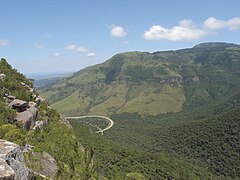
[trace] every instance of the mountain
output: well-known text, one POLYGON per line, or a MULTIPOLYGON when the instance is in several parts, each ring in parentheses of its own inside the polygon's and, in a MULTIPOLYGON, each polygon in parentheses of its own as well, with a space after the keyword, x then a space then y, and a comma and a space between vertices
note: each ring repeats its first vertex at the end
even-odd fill
POLYGON ((114 126, 102 136, 91 134, 92 127, 76 119, 69 120, 78 138, 82 143, 91 147, 95 154, 100 168, 99 171, 104 171, 107 177, 111 177, 113 172, 123 173, 140 172, 146 179, 238 179, 240 175, 239 165, 240 135, 239 129, 240 125, 239 117, 240 109, 240 45, 228 43, 211 43, 201 43, 191 48, 173 51, 160 51, 152 53, 144 52, 130 52, 118 54, 105 62, 76 72, 73 76, 61 79, 46 88, 39 89, 45 95, 54 108, 66 116, 83 115, 89 114, 110 116, 114 121, 114 126), (199 170, 199 175, 194 173, 199 170))
POLYGON ((45 89, 41 89, 41 93, 47 98, 54 108, 65 115, 97 114, 108 115, 126 113, 138 113, 142 115, 156 115, 164 113, 177 112, 183 110, 183 106, 191 107, 197 104, 204 104, 214 100, 220 99, 236 89, 239 83, 239 57, 240 50, 238 45, 225 43, 203 43, 192 48, 175 51, 170 51, 150 53, 144 52, 128 52, 115 55, 104 63, 87 68, 73 74, 75 75, 60 80, 45 89))
POLYGON ((57 112, 49 106, 48 102, 38 94, 38 92, 34 89, 32 80, 27 78, 9 65, 5 59, 1 59, 0 64, 0 167, 0 179, 66 179, 124 179, 128 180, 133 179, 142 180, 151 178, 158 179, 177 179, 181 178, 188 179, 212 179, 214 176, 205 169, 179 158, 163 152, 153 153, 135 149, 131 149, 115 142, 106 140, 104 136, 91 133, 87 127, 82 125, 77 122, 71 121, 71 124, 66 120, 57 112))
POLYGON ((5 59, 1 59, 0 62, 0 143, 0 179, 41 179, 47 178, 64 179, 78 179, 83 177, 87 179, 91 177, 96 176, 93 165, 90 165, 91 160, 93 160, 90 152, 82 146, 76 138, 75 134, 70 124, 61 117, 56 111, 52 109, 44 99, 34 90, 32 81, 28 79, 11 66, 5 59))

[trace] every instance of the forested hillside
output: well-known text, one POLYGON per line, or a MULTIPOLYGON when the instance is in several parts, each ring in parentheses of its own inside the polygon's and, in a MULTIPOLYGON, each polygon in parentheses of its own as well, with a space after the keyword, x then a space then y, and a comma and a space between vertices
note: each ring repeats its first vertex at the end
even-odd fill
POLYGON ((114 121, 114 126, 103 135, 91 134, 91 127, 76 120, 70 120, 79 139, 85 144, 90 146, 96 154, 96 158, 99 164, 99 170, 104 172, 110 178, 115 171, 121 175, 132 171, 141 173, 148 179, 236 179, 240 178, 240 163, 238 159, 240 150, 239 92, 240 86, 240 46, 235 44, 221 43, 204 43, 188 49, 150 53, 144 52, 132 52, 117 54, 104 63, 83 69, 72 76, 62 79, 45 89, 41 89, 41 93, 47 97, 54 108, 68 116, 92 114, 110 116, 114 121), (185 168, 178 169, 180 166, 185 168))

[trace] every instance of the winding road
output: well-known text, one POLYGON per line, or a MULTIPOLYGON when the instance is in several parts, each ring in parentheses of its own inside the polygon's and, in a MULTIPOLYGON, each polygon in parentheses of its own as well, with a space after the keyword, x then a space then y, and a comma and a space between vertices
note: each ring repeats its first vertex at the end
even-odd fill
POLYGON ((71 119, 77 119, 92 118, 101 118, 106 120, 107 122, 108 120, 108 126, 106 128, 102 129, 97 126, 94 126, 98 129, 100 130, 95 132, 96 133, 101 133, 103 136, 103 132, 109 129, 114 125, 114 121, 113 120, 109 118, 104 116, 94 115, 87 115, 85 116, 69 117, 65 117, 66 120, 71 119))

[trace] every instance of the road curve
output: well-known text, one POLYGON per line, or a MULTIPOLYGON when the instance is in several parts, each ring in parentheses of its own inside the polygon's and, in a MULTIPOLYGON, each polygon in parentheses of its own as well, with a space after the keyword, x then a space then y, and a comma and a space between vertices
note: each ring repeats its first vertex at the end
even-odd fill
POLYGON ((109 118, 104 116, 94 115, 87 115, 85 116, 71 117, 65 117, 66 121, 68 119, 77 119, 92 118, 101 118, 107 120, 109 123, 107 127, 103 129, 97 128, 100 130, 95 132, 95 133, 99 133, 103 134, 103 132, 109 129, 114 125, 114 121, 113 120, 109 118))

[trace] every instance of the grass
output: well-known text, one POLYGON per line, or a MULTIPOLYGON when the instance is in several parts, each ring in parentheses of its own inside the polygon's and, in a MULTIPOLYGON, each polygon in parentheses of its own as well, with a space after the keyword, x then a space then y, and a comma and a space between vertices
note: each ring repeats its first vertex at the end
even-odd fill
POLYGON ((136 112, 142 115, 157 115, 162 113, 173 112, 178 112, 182 110, 182 106, 185 101, 185 96, 184 98, 183 90, 179 87, 171 87, 168 85, 164 85, 162 89, 163 89, 161 93, 156 93, 154 92, 155 88, 151 87, 146 90, 141 92, 138 96, 125 104, 118 112, 121 113, 125 112, 134 113, 136 112))
POLYGON ((157 115, 162 113, 173 112, 178 112, 182 110, 182 106, 185 101, 184 93, 181 87, 172 87, 168 84, 163 85, 161 84, 146 83, 138 85, 134 85, 130 86, 123 82, 122 83, 107 85, 99 89, 95 92, 94 96, 89 93, 87 89, 83 90, 77 90, 71 95, 58 102, 53 104, 52 106, 61 113, 65 115, 72 115, 93 114, 109 116, 116 113, 122 113, 126 112, 133 113, 138 113, 142 115, 157 115))

